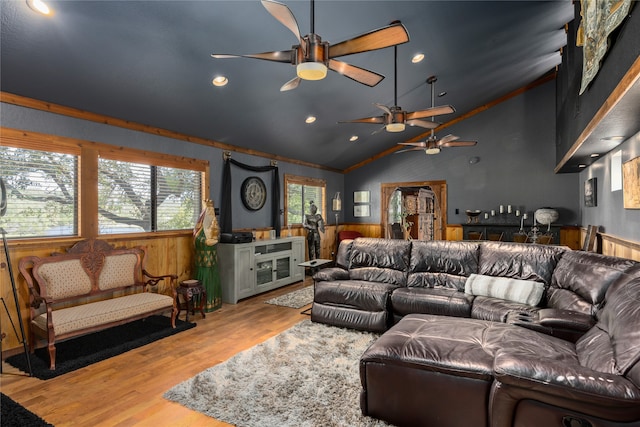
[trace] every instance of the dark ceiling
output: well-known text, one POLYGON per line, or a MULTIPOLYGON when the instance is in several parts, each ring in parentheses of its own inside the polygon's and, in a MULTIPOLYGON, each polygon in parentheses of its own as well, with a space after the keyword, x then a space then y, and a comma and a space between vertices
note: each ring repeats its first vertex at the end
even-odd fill
MULTIPOLYGON (((341 121, 382 114, 373 104, 394 105, 394 48, 390 48, 343 57, 343 61, 386 75, 381 83, 372 89, 331 71, 322 81, 303 81, 297 89, 280 93, 279 88, 296 75, 293 65, 250 59, 213 59, 211 53, 232 53, 243 54, 290 49, 297 42, 292 33, 267 12, 259 1, 51 1, 53 17, 37 16, 24 1, 1 1, 1 90, 7 92, 244 148, 340 170, 346 169, 427 131, 421 128, 409 127, 403 133, 373 132, 381 126, 368 124, 337 124, 341 121), (221 89, 213 86, 210 80, 219 74, 229 77, 229 84, 221 89), (318 117, 314 124, 304 124, 308 114, 318 117), (352 135, 360 136, 356 142, 348 141, 352 135)), ((538 80, 560 63, 559 49, 566 44, 564 25, 575 17, 572 1, 320 1, 315 2, 315 33, 332 44, 400 20, 409 32, 410 42, 398 46, 397 88, 398 105, 408 112, 432 106, 428 76, 436 75, 435 93, 448 92, 444 97, 436 97, 436 105, 452 104, 457 112, 435 119, 445 123, 538 80), (411 64, 411 57, 421 51, 426 57, 421 63, 411 64)), ((297 19, 302 35, 310 33, 310 1, 285 1, 297 19)), ((458 135, 463 139, 473 139, 473 135, 458 135)))

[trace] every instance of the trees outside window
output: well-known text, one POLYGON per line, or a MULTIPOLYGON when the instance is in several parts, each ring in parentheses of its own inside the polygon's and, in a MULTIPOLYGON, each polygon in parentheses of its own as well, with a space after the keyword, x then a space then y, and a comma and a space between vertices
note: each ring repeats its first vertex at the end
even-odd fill
POLYGON ((302 225, 305 213, 308 213, 310 200, 318 207, 323 218, 326 217, 325 206, 325 200, 326 182, 321 179, 310 178, 291 175, 285 175, 285 206, 284 225, 302 225))
POLYGON ((0 173, 7 195, 6 213, 0 221, 9 239, 21 238, 83 235, 81 223, 86 222, 83 237, 93 237, 99 234, 108 234, 193 229, 200 211, 207 185, 208 162, 193 159, 179 158, 119 147, 118 151, 111 146, 61 138, 56 144, 47 144, 43 135, 25 135, 3 129, 3 139, 0 148, 0 173))

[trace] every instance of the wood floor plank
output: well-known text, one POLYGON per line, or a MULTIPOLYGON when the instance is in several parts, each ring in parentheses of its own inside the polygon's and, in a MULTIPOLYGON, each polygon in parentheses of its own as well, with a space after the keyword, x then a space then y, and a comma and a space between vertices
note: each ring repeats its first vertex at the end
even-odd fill
POLYGON ((303 310, 264 304, 265 300, 311 285, 311 280, 307 277, 304 281, 244 300, 235 305, 225 304, 218 311, 206 314, 205 320, 198 313, 192 319, 197 322, 197 327, 59 377, 44 381, 30 377, 3 362, 3 373, 0 377, 1 391, 56 427, 75 426, 185 426, 203 426, 220 427, 229 425, 164 399, 163 394, 173 386, 188 379, 207 368, 226 360, 235 354, 270 338, 309 317, 299 313, 303 310))

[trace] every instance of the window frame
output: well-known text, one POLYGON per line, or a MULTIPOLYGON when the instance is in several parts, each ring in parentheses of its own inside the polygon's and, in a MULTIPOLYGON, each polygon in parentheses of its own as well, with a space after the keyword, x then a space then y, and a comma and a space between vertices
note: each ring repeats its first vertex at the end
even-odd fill
MULTIPOLYGON (((283 227, 292 226, 302 226, 302 222, 289 224, 287 216, 287 212, 289 204, 289 196, 288 192, 289 184, 296 184, 304 186, 312 186, 321 188, 323 202, 320 205, 316 204, 322 217, 326 221, 326 180, 318 178, 314 178, 294 175, 290 174, 284 174, 284 204, 283 227)), ((303 207, 303 215, 305 213, 303 207)))
MULTIPOLYGON (((185 230, 169 230, 119 234, 99 234, 98 219, 98 159, 102 158, 156 166, 185 169, 201 173, 201 201, 207 198, 210 191, 210 166, 209 161, 101 143, 29 131, 0 127, 0 141, 3 145, 18 148, 77 155, 78 161, 77 185, 78 191, 77 210, 77 223, 78 234, 71 236, 49 236, 45 240, 77 238, 102 238, 114 236, 142 236, 161 233, 166 234, 182 234, 185 230)), ((21 237, 17 238, 9 238, 12 242, 29 241, 42 238, 38 237, 21 237)))

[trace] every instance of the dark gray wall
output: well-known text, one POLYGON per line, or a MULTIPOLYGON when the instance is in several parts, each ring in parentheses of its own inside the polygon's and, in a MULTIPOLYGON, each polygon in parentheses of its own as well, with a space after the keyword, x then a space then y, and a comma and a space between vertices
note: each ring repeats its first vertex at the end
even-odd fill
POLYGON ((583 186, 585 181, 591 178, 597 178, 597 207, 584 207, 583 191, 580 191, 580 201, 582 220, 583 225, 600 225, 600 231, 634 241, 640 241, 640 209, 624 209, 623 198, 623 190, 611 191, 611 158, 615 152, 621 151, 621 159, 623 163, 640 156, 640 132, 609 153, 596 161, 587 169, 580 174, 580 185, 583 186))
MULTIPOLYGON (((222 150, 215 148, 151 134, 69 117, 13 105, 1 103, 1 126, 54 135, 127 147, 210 161, 210 196, 216 207, 220 207, 220 201, 223 161, 222 150)), ((256 212, 249 211, 242 204, 240 198, 240 188, 245 176, 256 175, 262 177, 271 192, 271 173, 260 174, 247 172, 232 165, 232 194, 233 228, 257 228, 269 226, 271 222, 270 216, 271 198, 269 197, 264 207, 256 212)), ((280 184, 284 185, 284 173, 324 179, 327 185, 327 221, 330 225, 335 222, 335 217, 330 210, 330 199, 336 191, 343 192, 344 178, 342 174, 285 162, 279 162, 280 184)), ((270 159, 236 153, 231 153, 233 158, 243 163, 255 166, 265 166, 270 164, 270 159)), ((284 202, 284 191, 281 191, 280 207, 284 202)))
POLYGON ((419 151, 390 155, 371 163, 348 174, 345 180, 347 222, 380 223, 380 206, 379 195, 381 182, 421 181, 428 180, 446 180, 448 188, 448 223, 454 224, 466 222, 465 209, 498 210, 499 205, 511 205, 529 214, 541 207, 553 207, 558 209, 561 215, 558 222, 562 224, 577 224, 581 223, 580 210, 579 178, 576 174, 554 175, 555 154, 555 82, 550 82, 511 99, 444 130, 438 137, 451 133, 465 140, 478 140, 476 147, 444 148, 440 154, 429 156, 419 151), (372 216, 367 218, 353 218, 353 191, 370 190, 372 197, 371 209, 372 216), (469 160, 476 156, 480 158, 478 163, 470 165, 469 160))
POLYGON ((640 46, 640 7, 634 1, 630 14, 612 34, 609 40, 609 49, 603 60, 599 71, 583 94, 579 95, 581 83, 583 66, 583 47, 576 47, 576 33, 580 20, 580 2, 575 2, 575 20, 568 23, 567 44, 563 50, 562 64, 559 68, 557 79, 558 83, 557 104, 558 115, 557 132, 556 163, 559 163, 572 146, 637 58, 640 46))

